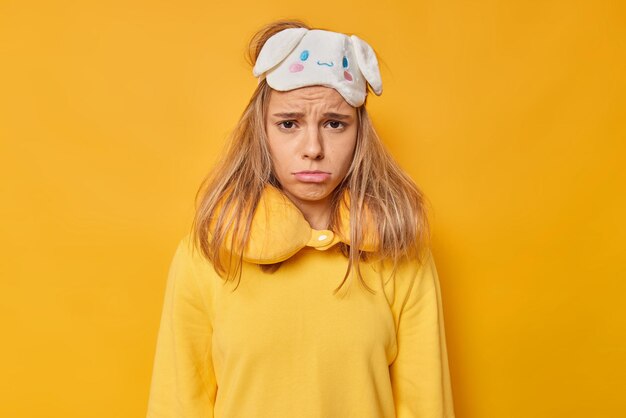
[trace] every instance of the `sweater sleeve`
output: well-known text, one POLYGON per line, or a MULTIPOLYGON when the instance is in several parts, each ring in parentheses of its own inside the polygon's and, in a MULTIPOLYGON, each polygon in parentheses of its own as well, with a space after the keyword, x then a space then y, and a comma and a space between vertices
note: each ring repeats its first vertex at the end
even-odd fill
POLYGON ((155 352, 147 415, 148 418, 172 418, 176 417, 195 418, 206 418, 215 416, 213 410, 217 388, 211 354, 212 327, 210 314, 211 300, 208 293, 207 276, 201 274, 203 266, 191 254, 189 247, 189 236, 180 241, 170 265, 155 352))
POLYGON ((407 292, 398 322, 397 342, 398 349, 396 358, 390 366, 390 375, 397 418, 454 418, 452 394, 447 355, 441 295, 438 276, 432 255, 430 251, 419 269, 407 292))

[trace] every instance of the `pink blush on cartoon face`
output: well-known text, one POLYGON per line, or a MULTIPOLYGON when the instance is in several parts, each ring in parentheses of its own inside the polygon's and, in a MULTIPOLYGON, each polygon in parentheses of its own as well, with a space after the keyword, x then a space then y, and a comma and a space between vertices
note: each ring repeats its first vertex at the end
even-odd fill
POLYGON ((291 73, 303 71, 304 67, 302 64, 298 63, 294 63, 290 65, 289 70, 291 73))
POLYGON ((353 79, 352 75, 347 71, 344 71, 344 78, 349 81, 352 81, 353 79))

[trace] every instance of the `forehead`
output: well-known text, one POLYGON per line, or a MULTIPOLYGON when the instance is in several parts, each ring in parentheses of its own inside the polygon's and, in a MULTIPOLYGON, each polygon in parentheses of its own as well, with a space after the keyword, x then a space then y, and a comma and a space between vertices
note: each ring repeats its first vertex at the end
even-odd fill
POLYGON ((354 108, 349 104, 345 100, 334 88, 316 85, 304 87, 287 91, 272 90, 270 97, 269 104, 269 108, 278 107, 303 107, 318 106, 343 110, 349 112, 354 108))

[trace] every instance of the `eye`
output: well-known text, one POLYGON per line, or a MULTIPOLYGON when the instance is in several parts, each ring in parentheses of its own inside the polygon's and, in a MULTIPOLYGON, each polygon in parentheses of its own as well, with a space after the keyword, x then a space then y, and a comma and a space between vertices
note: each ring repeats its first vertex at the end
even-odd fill
POLYGON ((278 124, 279 126, 288 130, 290 130, 294 125, 294 121, 283 121, 278 124))
POLYGON ((305 61, 307 60, 309 56, 309 52, 308 50, 304 50, 300 55, 300 57, 301 61, 305 61))
POLYGON ((344 124, 342 122, 336 121, 330 121, 329 124, 333 129, 336 129, 344 127, 344 124))
POLYGON ((343 63, 342 61, 343 67, 344 68, 348 68, 348 60, 346 56, 343 57, 343 63))

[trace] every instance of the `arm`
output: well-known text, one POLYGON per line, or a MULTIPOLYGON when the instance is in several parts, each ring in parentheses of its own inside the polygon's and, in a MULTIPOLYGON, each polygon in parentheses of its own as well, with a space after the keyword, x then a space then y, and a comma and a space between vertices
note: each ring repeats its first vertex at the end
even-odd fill
POLYGON ((187 239, 183 239, 179 244, 172 261, 169 270, 164 302, 156 348, 147 414, 148 418, 182 417, 189 418, 206 418, 214 416, 213 410, 217 388, 212 361, 211 350, 212 327, 210 317, 211 300, 206 286, 200 286, 199 266, 190 253, 187 239))
POLYGON ((447 356, 441 296, 437 271, 430 251, 410 285, 399 318, 397 336, 398 353, 390 368, 390 374, 397 418, 454 418, 453 403, 447 356))

